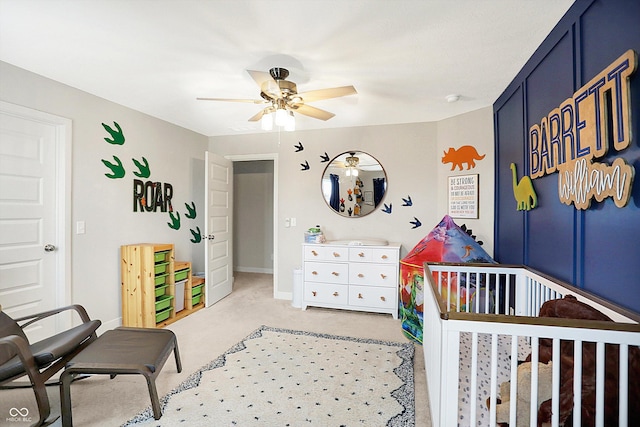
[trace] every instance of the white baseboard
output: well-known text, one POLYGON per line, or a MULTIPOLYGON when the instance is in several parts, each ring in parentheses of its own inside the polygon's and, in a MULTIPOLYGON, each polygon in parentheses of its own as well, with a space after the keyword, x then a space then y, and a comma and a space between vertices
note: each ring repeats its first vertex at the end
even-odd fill
POLYGON ((256 273, 273 274, 273 268, 265 268, 245 267, 235 266, 233 271, 248 273, 256 273))

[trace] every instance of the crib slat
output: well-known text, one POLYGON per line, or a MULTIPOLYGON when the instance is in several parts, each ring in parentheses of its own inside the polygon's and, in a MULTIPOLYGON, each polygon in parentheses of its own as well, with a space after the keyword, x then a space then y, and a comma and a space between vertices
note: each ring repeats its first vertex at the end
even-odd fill
POLYGON ((552 427, 559 427, 559 398, 560 393, 559 389, 560 379, 560 341, 557 337, 553 339, 552 356, 553 363, 552 372, 552 420, 551 418, 552 427))
POLYGON ((605 344, 602 342, 597 342, 596 347, 596 427, 604 427, 604 393, 605 371, 605 344))
POLYGON ((530 426, 537 426, 537 400, 538 378, 538 369, 539 355, 538 350, 539 348, 538 337, 533 337, 531 345, 531 373, 530 396, 530 426))
POLYGON ((491 355, 490 378, 491 378, 490 385, 490 397, 492 401, 489 413, 490 425, 496 425, 496 403, 497 387, 497 383, 498 343, 498 334, 491 334, 491 355))
POLYGON ((574 340, 574 367, 573 390, 574 399, 573 420, 573 425, 577 426, 581 426, 581 407, 582 401, 581 397, 582 381, 582 340, 574 340))
POLYGON ((447 273, 448 278, 447 283, 447 296, 446 301, 447 305, 447 311, 451 311, 451 296, 452 278, 453 274, 450 272, 447 273))
MULTIPOLYGON (((495 308, 496 304, 493 304, 493 309, 494 311, 491 311, 491 304, 488 304, 491 302, 491 298, 489 298, 489 292, 491 289, 489 286, 489 273, 486 273, 484 277, 486 281, 486 290, 485 307, 484 312, 487 313, 495 313, 495 308)), ((496 291, 495 295, 496 301, 500 301, 498 299, 498 288, 496 285, 496 291)))
POLYGON ((620 346, 620 368, 619 379, 620 377, 619 386, 619 423, 620 427, 627 427, 628 423, 628 367, 629 360, 628 359, 628 345, 624 344, 620 346))
MULTIPOLYGON (((472 350, 471 369, 471 373, 470 406, 470 426, 477 426, 477 401, 478 397, 477 394, 478 390, 477 383, 477 368, 478 360, 477 356, 478 350, 478 333, 473 331, 472 336, 472 350)), ((495 404, 495 402, 491 402, 491 406, 495 404)))
POLYGON ((516 424, 517 406, 516 408, 517 398, 517 376, 518 342, 518 336, 513 334, 512 339, 511 347, 510 378, 510 411, 509 426, 515 426, 516 424))

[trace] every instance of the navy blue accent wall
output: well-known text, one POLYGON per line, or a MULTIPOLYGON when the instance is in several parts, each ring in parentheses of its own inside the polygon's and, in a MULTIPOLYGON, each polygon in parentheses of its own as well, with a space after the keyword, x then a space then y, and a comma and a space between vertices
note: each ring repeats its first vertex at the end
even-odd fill
POLYGON ((634 311, 640 312, 640 69, 631 76, 632 144, 626 150, 619 152, 610 147, 607 156, 593 160, 609 164, 620 156, 636 168, 631 199, 625 208, 617 208, 610 197, 599 203, 594 198, 589 209, 581 210, 561 203, 558 194, 558 174, 554 173, 532 180, 540 205, 531 211, 517 211, 510 164, 517 163, 517 180, 530 173, 528 141, 528 130, 582 86, 596 76, 630 48, 640 54, 640 0, 578 0, 561 20, 494 105, 495 151, 496 155, 495 258, 500 263, 525 264, 634 311))

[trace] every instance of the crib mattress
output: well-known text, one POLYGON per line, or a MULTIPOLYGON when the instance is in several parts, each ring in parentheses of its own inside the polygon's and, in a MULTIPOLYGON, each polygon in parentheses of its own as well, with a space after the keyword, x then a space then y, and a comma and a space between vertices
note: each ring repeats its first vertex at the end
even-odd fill
MULTIPOLYGON (((477 401, 476 406, 477 426, 484 426, 489 425, 489 411, 486 406, 486 401, 490 397, 491 377, 491 334, 478 334, 477 377, 477 401)), ((460 338, 459 381, 458 395, 459 399, 458 412, 458 427, 470 427, 471 389, 472 333, 462 331, 460 338)), ((512 335, 498 335, 497 358, 497 387, 498 391, 501 383, 510 380, 511 345, 512 335)), ((523 361, 531 352, 531 347, 526 337, 518 337, 518 360, 523 361)))

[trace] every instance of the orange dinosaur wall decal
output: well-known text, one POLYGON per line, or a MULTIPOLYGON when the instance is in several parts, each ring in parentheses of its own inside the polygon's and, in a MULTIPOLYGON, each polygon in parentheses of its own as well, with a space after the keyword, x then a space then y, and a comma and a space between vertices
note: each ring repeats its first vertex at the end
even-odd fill
POLYGON ((444 152, 442 159, 442 164, 453 163, 451 168, 452 172, 457 166, 461 170, 463 170, 463 163, 467 163, 467 170, 476 167, 475 160, 481 160, 485 158, 485 155, 479 155, 475 147, 469 145, 465 145, 457 149, 450 147, 448 151, 444 152))

